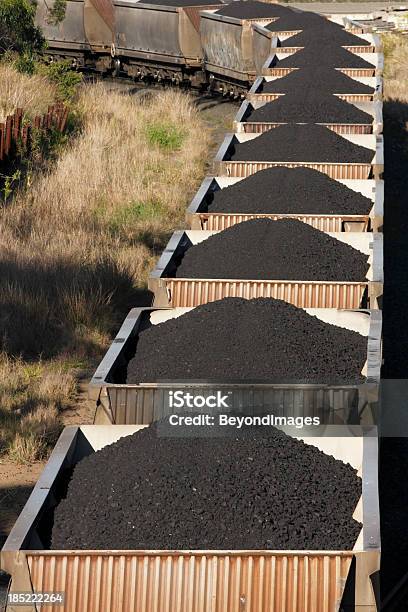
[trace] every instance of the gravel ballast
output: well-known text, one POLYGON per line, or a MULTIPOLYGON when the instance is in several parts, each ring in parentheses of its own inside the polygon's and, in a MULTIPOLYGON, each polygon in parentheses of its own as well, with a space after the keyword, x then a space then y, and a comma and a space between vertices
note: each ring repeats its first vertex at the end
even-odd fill
POLYGON ((249 300, 238 298, 227 298, 199 306, 179 317, 148 328, 140 332, 135 355, 128 363, 127 384, 175 380, 210 380, 230 382, 234 381, 299 382, 322 384, 335 384, 365 381, 361 374, 367 355, 367 338, 356 332, 325 323, 290 304, 280 300, 261 298, 249 300))
POLYGON ((252 111, 244 120, 248 122, 279 122, 288 123, 293 122, 310 123, 373 124, 373 119, 372 115, 362 111, 352 104, 345 101, 331 94, 323 94, 310 89, 306 92, 302 92, 301 98, 298 93, 287 94, 252 111))
POLYGON ((269 82, 264 81, 261 91, 265 93, 299 93, 300 90, 303 94, 307 95, 310 90, 317 92, 323 92, 335 94, 374 94, 374 89, 346 75, 340 71, 333 68, 322 68, 306 67, 301 69, 293 71, 287 75, 269 82))
POLYGON ((309 46, 292 54, 289 54, 280 60, 274 59, 271 67, 282 68, 296 67, 299 68, 317 66, 334 68, 371 69, 375 69, 374 65, 368 62, 357 55, 339 46, 330 46, 324 49, 317 45, 309 45, 309 46))
POLYGON ((216 14, 241 19, 271 18, 283 16, 291 12, 290 9, 277 4, 270 4, 263 2, 259 2, 251 0, 242 1, 236 0, 228 4, 216 11, 216 14))
POLYGON ((240 223, 211 236, 205 240, 188 248, 176 272, 176 277, 183 278, 278 280, 332 281, 362 282, 365 278, 368 270, 367 255, 307 224, 295 219, 274 220, 263 218, 240 223))
POLYGON ((352 518, 361 493, 361 481, 353 467, 326 454, 313 446, 288 436, 273 427, 246 427, 226 436, 224 427, 216 426, 218 433, 225 437, 171 439, 160 435, 160 424, 155 423, 146 428, 122 439, 83 459, 75 466, 66 497, 55 509, 51 549, 80 549, 227 550, 264 549, 275 550, 351 550, 363 526, 352 518))
POLYGON ((300 167, 296 168, 276 167, 262 170, 235 184, 215 192, 208 208, 209 213, 295 213, 318 214, 368 214, 373 205, 372 201, 335 180, 325 174, 309 168, 300 167))
POLYGON ((234 144, 229 157, 233 161, 268 161, 287 162, 291 161, 306 162, 353 163, 370 163, 374 156, 374 151, 355 144, 326 127, 315 124, 297 125, 288 124, 274 128, 250 140, 234 144))

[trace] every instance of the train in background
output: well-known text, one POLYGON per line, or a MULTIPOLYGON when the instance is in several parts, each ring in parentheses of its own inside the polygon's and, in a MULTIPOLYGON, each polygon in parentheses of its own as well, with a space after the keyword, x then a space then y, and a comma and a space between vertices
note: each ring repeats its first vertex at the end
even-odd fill
MULTIPOLYGON (((276 35, 261 26, 272 21, 277 17, 242 19, 215 14, 224 4, 218 0, 158 0, 154 3, 139 2, 134 0, 67 0, 64 19, 58 24, 52 23, 51 14, 54 0, 38 0, 36 22, 41 28, 48 43, 46 54, 49 61, 68 58, 76 68, 116 76, 127 76, 134 79, 169 83, 187 86, 212 89, 233 96, 240 96, 249 88, 277 42, 276 35)), ((266 4, 268 14, 273 12, 271 5, 266 4)))

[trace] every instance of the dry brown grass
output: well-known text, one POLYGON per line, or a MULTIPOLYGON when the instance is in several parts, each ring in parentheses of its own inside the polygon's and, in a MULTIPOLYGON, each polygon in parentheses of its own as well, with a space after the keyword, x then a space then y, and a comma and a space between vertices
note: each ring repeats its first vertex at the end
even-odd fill
MULTIPOLYGON (((185 207, 203 175, 208 146, 207 131, 188 96, 176 91, 162 92, 145 101, 115 93, 108 93, 100 84, 84 87, 79 99, 77 112, 82 119, 82 130, 47 172, 35 177, 29 190, 18 193, 11 202, 0 210, 0 333, 5 357, 0 360, 6 370, 14 363, 16 386, 21 389, 21 372, 28 364, 23 361, 10 361, 10 356, 36 360, 41 356, 45 361, 40 379, 48 375, 47 363, 55 368, 55 360, 73 359, 87 363, 98 358, 130 307, 151 300, 146 291, 147 274, 174 227, 183 226, 185 207)), ((7 383, 7 376, 0 376, 0 393, 6 406, 0 418, 10 434, 2 435, 11 457, 27 460, 42 452, 42 445, 35 449, 35 442, 44 439, 43 433, 33 436, 28 432, 53 430, 59 407, 68 396, 65 389, 60 397, 34 404, 15 429, 16 419, 31 398, 12 403, 13 389, 7 383)))
POLYGON ((37 362, 29 364, 24 362, 20 359, 13 359, 2 353, 0 357, 0 423, 1 427, 0 446, 0 453, 7 452, 11 459, 21 462, 31 462, 42 459, 50 446, 54 444, 61 429, 60 412, 68 406, 75 396, 76 384, 73 376, 62 364, 37 362))
POLYGON ((400 34, 388 33, 382 36, 383 47, 385 60, 384 64, 384 93, 386 99, 401 99, 406 100, 408 93, 408 65, 407 61, 408 47, 408 41, 406 37, 400 34))
POLYGON ((4 122, 7 116, 13 114, 17 108, 22 108, 30 118, 37 115, 41 115, 47 111, 48 106, 55 102, 56 88, 44 76, 36 75, 31 76, 23 74, 14 69, 12 65, 4 63, 0 63, 0 123, 4 122))

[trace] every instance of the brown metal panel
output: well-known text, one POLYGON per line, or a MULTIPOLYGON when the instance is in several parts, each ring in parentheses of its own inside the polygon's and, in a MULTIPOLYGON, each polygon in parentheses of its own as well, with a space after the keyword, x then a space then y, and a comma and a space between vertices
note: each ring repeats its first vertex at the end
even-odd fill
POLYGON ((322 163, 314 162, 256 162, 246 161, 242 162, 228 161, 221 161, 218 165, 218 170, 217 174, 232 177, 240 177, 245 178, 261 170, 272 167, 285 166, 290 168, 301 167, 308 167, 322 172, 335 179, 369 179, 373 168, 371 164, 322 163))
POLYGON ((109 28, 113 32, 115 26, 114 9, 113 4, 111 0, 90 0, 90 2, 94 7, 97 13, 104 21, 109 28))
POLYGON ((251 102, 257 102, 255 101, 264 102, 269 102, 274 101, 280 97, 286 94, 272 93, 248 93, 246 97, 247 100, 251 102))
MULTIPOLYGON (((354 46, 343 46, 344 49, 355 54, 360 55, 358 54, 372 53, 376 52, 376 48, 372 45, 362 46, 358 46, 352 45, 354 46)), ((292 54, 301 50, 306 47, 293 47, 283 46, 276 48, 276 53, 283 54, 292 54)), ((322 52, 324 52, 324 47, 321 48, 322 52)), ((283 45, 285 42, 283 40, 283 45)))
POLYGON ((85 34, 88 42, 94 51, 110 49, 114 40, 115 20, 114 8, 111 0, 84 0, 83 18, 85 34))
POLYGON ((293 47, 283 46, 275 49, 273 50, 277 53, 282 54, 292 54, 299 51, 304 49, 306 47, 299 47, 301 46, 293 47))
MULTIPOLYGON (((200 28, 200 11, 212 9, 219 7, 223 3, 219 2, 211 4, 195 6, 183 7, 182 11, 183 10, 187 15, 196 31, 199 32, 200 28)), ((194 4, 194 0, 192 0, 192 4, 194 4)))
POLYGON ((350 102, 366 102, 370 101, 370 102, 374 100, 374 95, 366 94, 334 94, 345 101, 350 102))
MULTIPOLYGON (((27 557, 34 591, 65 592, 64 612, 128 612, 132 610, 147 612, 172 612, 179 609, 185 612, 262 612, 273 610, 289 612, 333 612, 340 601, 353 556, 352 552, 299 552, 251 551, 232 553, 219 551, 203 552, 120 551, 116 553, 106 551, 86 552, 71 551, 51 553, 28 553, 27 557)), ((48 612, 59 612, 61 606, 47 606, 48 612)))
MULTIPOLYGON (((280 93, 250 93, 245 97, 251 102, 271 102, 286 94, 280 93)), ((368 94, 348 94, 332 94, 348 102, 372 102, 374 98, 374 95, 368 94)))
MULTIPOLYGON (((373 77, 377 75, 377 70, 373 67, 372 69, 368 68, 367 69, 347 68, 336 68, 340 71, 352 78, 365 77, 373 77)), ((281 68, 277 67, 271 67, 269 68, 264 68, 262 72, 263 76, 267 76, 282 77, 288 75, 298 68, 292 67, 281 68)))
POLYGON ((272 32, 279 38, 282 39, 283 37, 288 38, 294 36, 302 31, 303 30, 297 30, 287 31, 284 30, 280 31, 276 31, 272 32))
MULTIPOLYGON (((322 123, 318 124, 326 127, 338 134, 372 134, 374 129, 374 121, 370 124, 338 124, 322 123)), ((235 128, 246 133, 263 133, 285 124, 281 123, 257 122, 243 121, 236 125, 235 128), (242 125, 242 131, 240 128, 242 125)))
POLYGON ((260 214, 218 213, 195 213, 195 217, 199 218, 199 228, 211 231, 220 231, 228 228, 236 224, 257 218, 267 218, 275 220, 285 218, 295 218, 316 228, 324 232, 331 232, 354 231, 364 232, 368 230, 368 215, 307 215, 285 214, 260 214))
POLYGON ((364 77, 372 77, 376 76, 378 70, 373 67, 373 69, 369 69, 345 68, 338 68, 338 71, 339 70, 348 76, 353 77, 351 78, 364 77))
POLYGON ((223 279, 210 280, 206 279, 191 279, 165 278, 164 281, 169 290, 169 307, 192 307, 227 297, 240 297, 248 299, 267 297, 284 300, 298 307, 307 308, 336 308, 357 309, 362 307, 362 301, 364 293, 367 289, 369 282, 354 283, 338 282, 279 281, 267 280, 263 281, 247 280, 223 279))
MULTIPOLYGON (((294 386, 282 388, 278 385, 272 386, 264 385, 250 386, 224 385, 225 389, 231 391, 231 398, 232 406, 238 409, 244 405, 249 409, 257 410, 266 406, 277 415, 294 416, 317 416, 330 422, 349 422, 352 409, 356 405, 357 397, 361 398, 360 404, 365 405, 370 401, 376 401, 375 395, 369 400, 363 388, 359 389, 353 387, 345 388, 321 388, 312 385, 311 388, 294 386)), ((169 408, 168 397, 168 390, 185 389, 194 385, 179 385, 171 384, 160 386, 156 384, 151 384, 145 387, 129 386, 125 384, 114 387, 107 387, 109 402, 109 410, 101 404, 97 407, 94 423, 123 425, 130 424, 142 424, 147 425, 156 420, 171 413, 174 410, 169 408), (127 402, 127 409, 120 411, 115 401, 115 392, 122 393, 127 402), (153 401, 155 408, 154 412, 149 408, 153 401)), ((200 389, 200 394, 204 396, 214 394, 221 387, 203 386, 196 386, 194 390, 200 389)))
POLYGON ((348 51, 357 54, 373 53, 377 51, 376 47, 372 45, 363 46, 353 45, 343 47, 348 51))
POLYGON ((282 77, 287 75, 297 69, 295 68, 288 67, 286 68, 264 68, 262 73, 266 76, 282 77))

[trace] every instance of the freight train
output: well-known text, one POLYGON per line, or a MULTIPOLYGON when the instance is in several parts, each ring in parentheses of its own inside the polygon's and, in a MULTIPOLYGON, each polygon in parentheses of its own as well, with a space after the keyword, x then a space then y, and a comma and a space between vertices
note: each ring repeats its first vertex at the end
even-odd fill
MULTIPOLYGON (((216 157, 212 174, 203 182, 187 212, 188 230, 174 234, 148 282, 156 300, 151 308, 132 308, 90 382, 89 395, 96 408, 94 425, 66 428, 2 552, 2 566, 12 577, 8 612, 18 612, 19 592, 51 592, 65 595, 64 612, 171 612, 175 610, 212 612, 377 612, 379 604, 377 584, 380 556, 377 417, 381 361, 383 275, 382 271, 383 157, 381 102, 381 57, 375 37, 361 32, 355 42, 334 28, 330 34, 319 31, 317 15, 303 18, 314 45, 321 44, 329 56, 338 43, 362 59, 315 71, 317 66, 275 68, 277 62, 300 49, 292 43, 280 44, 303 29, 300 14, 285 7, 248 1, 233 3, 219 14, 220 4, 165 0, 148 4, 125 0, 67 0, 65 19, 57 26, 50 25, 45 0, 39 0, 37 18, 48 40, 50 58, 70 58, 76 66, 135 77, 213 87, 236 95, 254 83, 234 121, 234 134, 227 135, 216 157), (236 550, 162 546, 130 550, 104 544, 104 548, 51 546, 50 533, 56 507, 65 495, 68 477, 82 459, 172 413, 170 400, 177 391, 205 402, 220 392, 234 411, 271 411, 280 417, 319 418, 323 427, 304 440, 331 457, 350 464, 362 480, 362 491, 352 517, 362 525, 354 545, 330 546, 316 550, 298 546, 293 548, 236 550), (291 243, 280 251, 291 252, 282 276, 259 277, 259 268, 223 277, 219 257, 208 276, 178 274, 181 260, 200 245, 211 244, 239 224, 267 218, 266 224, 291 220, 291 243), (321 277, 301 279, 290 274, 299 262, 295 227, 327 246, 314 260, 326 267, 321 277), (369 269, 366 279, 345 278, 350 266, 347 262, 333 284, 325 274, 346 244, 360 252, 369 269), (317 104, 316 118, 309 118, 312 105, 303 92, 308 88, 344 100, 328 118, 325 104, 317 104), (351 338, 360 347, 353 377, 342 382, 321 379, 323 369, 338 373, 353 356, 351 338), (292 362, 312 365, 313 375, 272 381, 278 362, 292 368, 292 362), (292 330, 295 320, 307 321, 301 335, 310 345, 295 341, 292 330), (197 382, 195 365, 216 363, 218 378, 206 370, 197 382), (288 312, 287 326, 277 324, 270 312, 276 307, 288 312), (344 348, 336 353, 338 340, 326 343, 331 329, 340 332, 344 348), (289 102, 282 117, 274 114, 281 96, 289 102), (270 110, 261 121, 252 115, 266 103, 270 110), (268 379, 258 378, 262 365, 266 364, 268 379), (174 331, 164 341, 160 328, 174 331), (256 305, 259 316, 244 314, 256 305), (186 327, 196 320, 200 316, 200 327, 186 327), (237 366, 239 377, 227 378, 237 366), (210 350, 215 337, 219 350, 210 350), (300 105, 293 103, 293 95, 301 99, 300 105), (247 374, 256 370, 258 381, 247 374)), ((95 531, 110 536, 117 524, 106 509, 112 529, 95 522, 95 531)), ((278 257, 278 250, 269 259, 262 241, 253 241, 267 262, 278 257)), ((301 261, 313 258, 309 241, 301 261)))
POLYGON ((274 4, 251 3, 242 11, 242 2, 234 2, 230 5, 225 5, 219 0, 153 0, 149 3, 132 0, 67 0, 64 19, 57 25, 52 19, 53 2, 38 0, 36 22, 41 27, 48 44, 46 55, 49 61, 57 59, 69 59, 74 67, 104 74, 129 76, 134 79, 211 89, 226 95, 239 96, 249 87, 261 72, 263 66, 279 43, 276 30, 272 31, 263 27, 296 11, 274 4))

